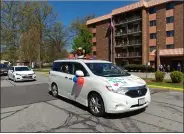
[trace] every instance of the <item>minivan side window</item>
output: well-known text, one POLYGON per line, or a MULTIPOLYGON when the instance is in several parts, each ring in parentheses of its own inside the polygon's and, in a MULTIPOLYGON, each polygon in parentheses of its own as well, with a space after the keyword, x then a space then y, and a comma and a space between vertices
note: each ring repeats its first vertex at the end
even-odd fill
POLYGON ((73 67, 72 63, 68 62, 63 62, 61 66, 61 72, 69 74, 73 74, 73 67))
POLYGON ((88 72, 87 71, 82 64, 78 63, 74 63, 74 74, 75 76, 75 72, 78 70, 81 70, 84 74, 84 76, 89 76, 88 72))
POLYGON ((61 71, 61 67, 62 63, 60 62, 54 62, 52 66, 52 70, 55 71, 60 72, 61 71))

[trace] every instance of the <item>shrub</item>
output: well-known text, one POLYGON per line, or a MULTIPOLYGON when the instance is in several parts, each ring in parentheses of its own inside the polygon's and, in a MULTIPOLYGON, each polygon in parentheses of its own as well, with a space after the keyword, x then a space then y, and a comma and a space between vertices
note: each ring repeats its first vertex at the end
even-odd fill
POLYGON ((154 68, 150 67, 152 66, 147 66, 139 64, 128 64, 130 65, 125 65, 124 68, 125 69, 129 71, 137 71, 146 72, 146 71, 150 72, 154 72, 154 68))
POLYGON ((156 71, 155 76, 155 80, 158 82, 163 82, 165 74, 164 73, 160 71, 156 71))
POLYGON ((180 83, 182 81, 183 77, 183 73, 178 71, 174 71, 172 72, 171 72, 170 76, 173 83, 180 83))

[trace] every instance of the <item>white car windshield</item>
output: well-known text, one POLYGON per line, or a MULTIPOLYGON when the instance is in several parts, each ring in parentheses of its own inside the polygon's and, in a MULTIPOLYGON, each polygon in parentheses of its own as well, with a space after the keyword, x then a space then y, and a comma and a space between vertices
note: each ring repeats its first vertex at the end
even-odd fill
POLYGON ((106 77, 115 77, 126 76, 130 76, 130 74, 124 71, 115 65, 114 65, 111 63, 86 63, 86 64, 88 67, 92 72, 93 73, 96 75, 106 77))
POLYGON ((15 67, 15 71, 29 71, 31 70, 27 67, 15 67))

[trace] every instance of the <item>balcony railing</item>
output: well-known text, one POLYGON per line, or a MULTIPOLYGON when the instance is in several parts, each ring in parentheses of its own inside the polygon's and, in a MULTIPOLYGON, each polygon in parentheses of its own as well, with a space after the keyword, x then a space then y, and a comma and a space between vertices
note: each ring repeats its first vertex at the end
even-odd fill
POLYGON ((116 54, 116 58, 121 58, 126 57, 124 58, 129 57, 127 58, 136 57, 141 57, 141 52, 131 52, 127 53, 118 53, 116 54))
POLYGON ((124 35, 137 33, 141 32, 141 28, 132 28, 134 29, 129 29, 125 31, 119 32, 116 33, 115 36, 120 36, 124 35))
POLYGON ((122 25, 123 24, 130 23, 134 21, 137 21, 143 19, 139 16, 133 16, 135 17, 127 18, 123 19, 119 21, 116 21, 115 26, 122 25))
POLYGON ((132 46, 141 45, 142 41, 141 43, 141 40, 133 40, 135 41, 131 41, 122 43, 122 42, 120 43, 116 43, 116 47, 125 47, 132 46))

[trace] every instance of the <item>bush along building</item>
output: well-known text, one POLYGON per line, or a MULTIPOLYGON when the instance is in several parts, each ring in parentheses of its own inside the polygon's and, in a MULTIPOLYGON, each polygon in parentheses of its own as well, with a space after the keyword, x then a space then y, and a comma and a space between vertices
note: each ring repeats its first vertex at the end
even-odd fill
POLYGON ((184 26, 184 1, 160 0, 152 0, 146 1, 142 0, 135 3, 116 9, 112 10, 112 12, 106 15, 95 18, 87 21, 86 25, 87 25, 93 35, 93 54, 99 59, 108 60, 118 65, 135 64, 141 64, 146 65, 149 63, 151 66, 156 67, 161 64, 170 65, 172 70, 177 68, 177 64, 180 63, 183 69, 184 63, 184 34, 183 30, 184 26))

